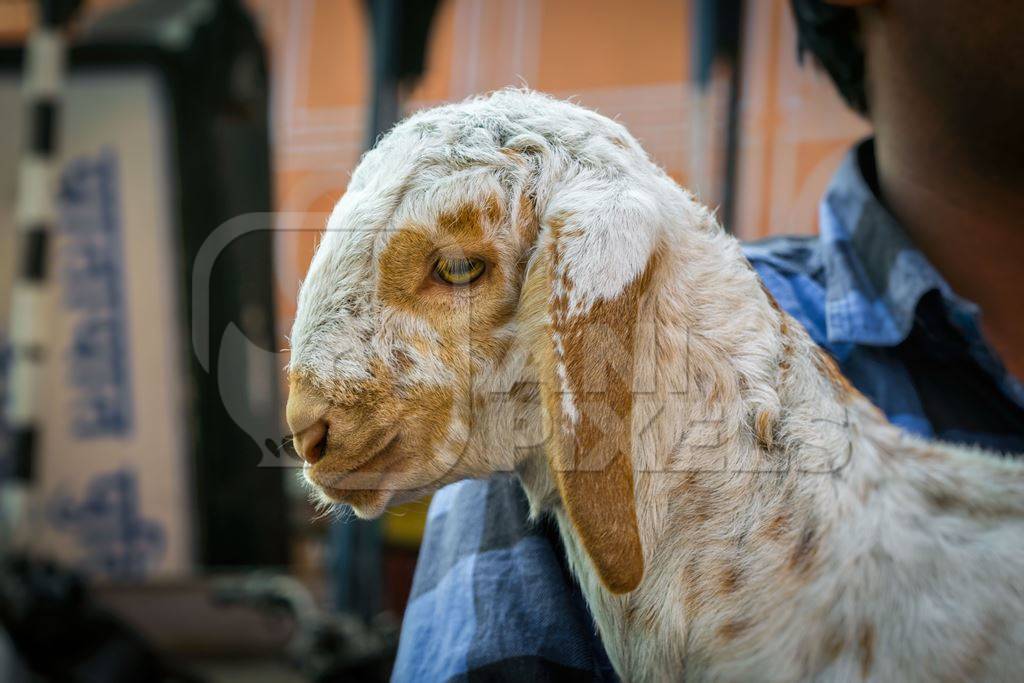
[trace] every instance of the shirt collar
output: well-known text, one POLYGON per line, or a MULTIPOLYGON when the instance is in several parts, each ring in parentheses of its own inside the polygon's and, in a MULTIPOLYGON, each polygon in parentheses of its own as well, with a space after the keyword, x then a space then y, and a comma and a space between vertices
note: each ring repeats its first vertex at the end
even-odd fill
POLYGON ((868 139, 855 146, 846 157, 830 183, 819 209, 822 257, 826 289, 826 328, 829 344, 847 343, 894 347, 904 341, 912 329, 919 301, 929 291, 938 290, 952 311, 959 311, 959 316, 976 317, 976 306, 956 296, 938 272, 913 245, 903 229, 878 198, 868 179, 874 177, 874 140, 868 139))

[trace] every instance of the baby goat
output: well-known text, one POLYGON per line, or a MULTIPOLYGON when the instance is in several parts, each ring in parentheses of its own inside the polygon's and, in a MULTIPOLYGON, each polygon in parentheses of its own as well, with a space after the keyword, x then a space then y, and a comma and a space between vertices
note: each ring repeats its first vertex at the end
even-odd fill
POLYGON ((583 108, 531 92, 507 91, 418 113, 396 127, 361 161, 334 212, 301 289, 292 339, 288 417, 308 480, 325 502, 345 503, 364 519, 458 479, 517 471, 535 514, 553 514, 612 661, 625 680, 795 681, 800 680, 1018 680, 1024 635, 1024 467, 980 451, 925 442, 901 432, 849 384, 795 321, 777 307, 739 251, 706 210, 654 165, 622 126, 583 108))

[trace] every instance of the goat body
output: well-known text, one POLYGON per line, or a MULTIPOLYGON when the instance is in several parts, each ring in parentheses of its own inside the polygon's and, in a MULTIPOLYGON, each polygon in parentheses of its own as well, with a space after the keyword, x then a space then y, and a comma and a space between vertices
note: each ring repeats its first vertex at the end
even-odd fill
POLYGON ((1024 619, 1024 467, 991 453, 920 440, 895 427, 841 376, 832 361, 754 279, 732 238, 711 231, 676 245, 678 272, 667 269, 650 305, 655 308, 651 363, 661 386, 674 385, 664 374, 686 374, 687 391, 656 393, 633 419, 636 505, 646 573, 638 588, 624 596, 611 593, 602 584, 556 494, 554 482, 542 460, 524 462, 519 471, 536 515, 554 511, 571 561, 617 671, 627 680, 822 681, 1018 681, 1024 619))

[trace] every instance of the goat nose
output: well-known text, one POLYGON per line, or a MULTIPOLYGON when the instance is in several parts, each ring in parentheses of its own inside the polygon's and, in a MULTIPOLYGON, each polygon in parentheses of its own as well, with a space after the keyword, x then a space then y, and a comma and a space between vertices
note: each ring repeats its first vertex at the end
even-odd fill
POLYGON ((293 435, 295 450, 306 463, 313 465, 321 459, 325 450, 328 431, 328 424, 323 420, 318 420, 293 435))
POLYGON ((317 392, 294 380, 291 384, 287 406, 287 420, 293 435, 293 444, 297 453, 303 460, 311 465, 324 457, 329 429, 327 415, 329 406, 325 400, 319 396, 317 392))

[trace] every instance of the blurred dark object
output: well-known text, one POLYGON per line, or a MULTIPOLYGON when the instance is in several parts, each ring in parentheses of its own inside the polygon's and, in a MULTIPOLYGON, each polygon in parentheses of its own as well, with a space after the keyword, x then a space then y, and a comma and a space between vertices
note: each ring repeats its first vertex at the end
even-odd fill
POLYGON ((714 67, 721 65, 728 70, 729 85, 727 108, 727 121, 724 144, 724 161, 722 165, 719 218, 726 230, 734 231, 735 197, 741 127, 739 105, 741 97, 742 69, 741 39, 744 13, 744 0, 695 0, 694 9, 695 13, 692 63, 693 67, 693 81, 699 90, 707 91, 712 81, 714 67))
POLYGON ((214 592, 214 598, 219 604, 246 606, 277 616, 284 615, 294 621, 295 629, 287 647, 288 657, 309 681, 325 683, 388 681, 398 644, 399 624, 384 614, 369 623, 353 615, 344 613, 327 613, 319 610, 308 590, 297 580, 288 576, 257 573, 243 578, 222 580, 214 592))
POLYGON ((696 0, 694 6, 695 18, 693 31, 694 39, 692 45, 693 81, 698 87, 707 88, 712 78, 712 68, 717 61, 724 60, 734 65, 739 61, 742 29, 743 0, 696 0))
POLYGON ((82 4, 82 0, 41 0, 37 3, 38 11, 38 17, 39 23, 45 26, 54 27, 66 25, 69 20, 82 4))
POLYGON ((371 98, 367 147, 372 147, 379 135, 387 131, 402 116, 401 105, 402 89, 409 90, 424 71, 427 44, 433 19, 441 0, 366 0, 371 26, 373 64, 371 98))
MULTIPOLYGON (((191 320, 192 269, 203 242, 225 222, 257 211, 260 228, 235 239, 217 255, 208 289, 210 295, 206 366, 191 352, 189 404, 196 513, 197 561, 205 567, 287 564, 287 511, 282 466, 266 466, 263 438, 257 441, 238 425, 264 425, 270 433, 279 433, 279 373, 272 356, 244 358, 229 353, 231 387, 217 381, 223 373, 220 345, 229 326, 236 325, 250 342, 268 352, 274 351, 273 262, 267 71, 263 47, 250 16, 237 0, 139 0, 104 14, 83 27, 71 56, 72 69, 111 66, 153 67, 163 81, 173 129, 168 131, 176 160, 172 178, 182 254, 180 273, 182 320, 191 320), (223 388, 245 398, 242 416, 229 414, 223 388)), ((191 349, 192 338, 187 329, 181 329, 183 349, 191 349)))
POLYGON ((854 7, 830 3, 823 0, 791 0, 798 36, 797 54, 800 61, 806 53, 810 53, 827 72, 846 103, 857 112, 866 116, 869 109, 866 90, 864 54, 860 39, 857 15, 854 7))
POLYGON ((81 577, 47 562, 17 558, 6 561, 0 569, 0 623, 12 642, 24 667, 44 680, 72 683, 123 683, 175 681, 190 683, 199 679, 161 657, 141 636, 92 600, 81 577))

